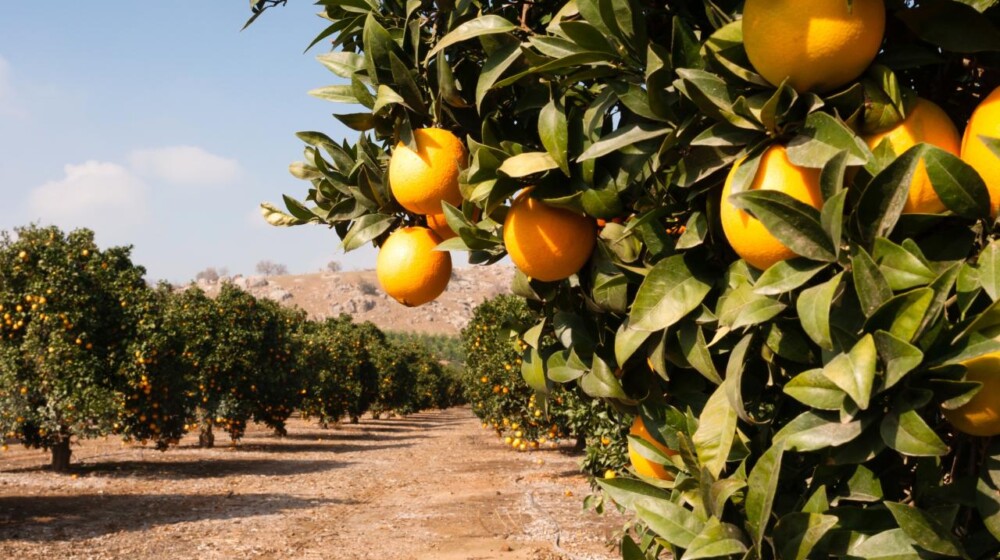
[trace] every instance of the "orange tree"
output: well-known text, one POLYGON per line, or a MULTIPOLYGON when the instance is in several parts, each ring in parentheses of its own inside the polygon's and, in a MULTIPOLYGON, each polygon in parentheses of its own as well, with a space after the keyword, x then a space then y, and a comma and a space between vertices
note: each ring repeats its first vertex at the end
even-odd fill
POLYGON ((299 309, 284 308, 271 299, 259 299, 255 306, 257 322, 255 326, 260 332, 259 342, 249 348, 258 352, 256 367, 250 370, 247 377, 250 382, 249 392, 243 394, 242 398, 249 400, 252 406, 252 417, 255 422, 263 423, 280 435, 286 435, 285 423, 294 410, 300 407, 302 397, 313 378, 312 371, 306 370, 299 359, 304 343, 301 327, 306 320, 305 312, 299 309))
POLYGON ((335 423, 346 417, 356 423, 372 404, 378 394, 378 371, 366 341, 367 328, 354 324, 348 314, 335 318, 330 318, 323 322, 309 322, 304 325, 305 345, 300 358, 303 362, 302 367, 309 371, 310 383, 302 402, 302 412, 308 416, 314 416, 323 424, 335 423))
POLYGON ((68 470, 71 438, 87 438, 119 431, 130 434, 131 428, 115 422, 120 418, 131 418, 128 404, 131 355, 129 342, 141 312, 134 313, 129 306, 143 300, 147 288, 142 279, 144 270, 130 262, 130 248, 98 249, 90 230, 76 230, 67 234, 54 227, 27 226, 0 236, 0 381, 0 429, 8 437, 15 437, 28 447, 51 449, 54 470, 68 470))
POLYGON ((133 328, 126 340, 125 357, 121 366, 123 407, 119 411, 119 417, 114 430, 131 440, 155 442, 158 449, 165 450, 169 444, 176 444, 187 431, 188 422, 193 420, 196 402, 195 380, 185 353, 187 331, 178 322, 174 312, 177 308, 172 287, 168 284, 162 284, 155 290, 135 290, 132 297, 121 299, 120 305, 133 328))
POLYGON ((521 2, 429 0, 326 0, 320 4, 330 25, 317 39, 333 47, 319 61, 341 79, 314 95, 361 106, 336 118, 362 135, 354 144, 305 131, 306 158, 291 171, 312 184, 304 202, 286 198, 287 212, 264 204, 264 216, 272 225, 323 224, 334 228, 348 249, 381 241, 397 227, 425 219, 396 205, 385 171, 388 156, 400 143, 414 150, 415 128, 448 128, 468 144, 468 164, 460 179, 463 204, 441 206, 456 236, 439 248, 468 251, 473 263, 492 263, 508 253, 522 271, 514 288, 542 317, 526 333, 522 369, 529 384, 545 392, 551 383, 575 383, 590 396, 613 402, 639 415, 628 441, 637 476, 601 481, 610 498, 637 516, 639 533, 621 541, 626 558, 693 558, 924 557, 994 558, 1000 549, 1000 447, 987 437, 1000 433, 1000 399, 996 390, 1000 245, 994 220, 1000 203, 1000 92, 1000 9, 994 0, 745 0, 564 0, 521 2))

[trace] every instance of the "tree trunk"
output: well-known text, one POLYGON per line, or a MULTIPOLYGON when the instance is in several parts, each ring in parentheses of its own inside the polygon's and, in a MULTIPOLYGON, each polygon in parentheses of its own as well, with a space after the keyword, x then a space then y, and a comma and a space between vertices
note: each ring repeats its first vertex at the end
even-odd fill
POLYGON ((350 418, 350 423, 353 424, 358 424, 360 419, 359 420, 359 416, 355 416, 353 414, 350 418))
POLYGON ((579 435, 581 436, 577 436, 576 442, 574 448, 575 451, 583 451, 587 448, 587 444, 585 436, 579 435))
POLYGON ((70 444, 70 440, 69 436, 62 436, 64 437, 51 447, 52 458, 51 467, 53 471, 63 473, 68 471, 70 466, 71 451, 70 444))
POLYGON ((207 422, 202 425, 199 437, 199 447, 206 448, 214 448, 214 440, 215 440, 211 422, 207 422))

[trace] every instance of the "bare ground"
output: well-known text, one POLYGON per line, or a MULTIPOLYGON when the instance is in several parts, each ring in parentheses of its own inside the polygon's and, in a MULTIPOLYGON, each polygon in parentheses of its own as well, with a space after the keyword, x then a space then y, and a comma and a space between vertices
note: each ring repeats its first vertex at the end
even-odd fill
POLYGON ((199 450, 190 437, 166 453, 111 441, 86 442, 74 448, 74 474, 58 475, 45 470, 46 454, 17 448, 0 455, 0 558, 103 558, 282 559, 288 558, 430 560, 486 559, 591 560, 618 558, 606 545, 625 520, 614 514, 597 515, 581 508, 590 487, 577 470, 577 459, 564 448, 549 448, 517 454, 502 447, 492 434, 482 429, 466 407, 394 419, 370 420, 327 430, 293 419, 286 438, 277 438, 262 429, 252 429, 239 445, 199 450))

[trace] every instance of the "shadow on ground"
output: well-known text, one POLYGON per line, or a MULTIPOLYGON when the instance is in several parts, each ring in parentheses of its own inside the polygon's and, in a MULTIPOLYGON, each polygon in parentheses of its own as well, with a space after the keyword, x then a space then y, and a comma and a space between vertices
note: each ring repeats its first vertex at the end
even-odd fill
POLYGON ((144 531, 156 526, 206 520, 224 520, 276 514, 334 503, 354 505, 352 501, 305 499, 279 494, 164 495, 136 494, 114 495, 87 494, 71 496, 48 496, 0 497, 0 542, 16 539, 39 542, 62 541, 92 538, 123 531, 144 531), (119 514, 114 519, 94 515, 94 511, 114 511, 119 514))
MULTIPOLYGON (((130 477, 134 478, 175 480, 225 477, 235 475, 286 476, 322 472, 341 468, 351 463, 325 460, 319 461, 251 459, 234 459, 214 457, 189 461, 128 461, 105 460, 93 463, 82 462, 71 465, 71 473, 81 476, 112 477, 130 477)), ((49 469, 46 465, 27 468, 7 470, 3 472, 16 473, 42 472, 49 469)))

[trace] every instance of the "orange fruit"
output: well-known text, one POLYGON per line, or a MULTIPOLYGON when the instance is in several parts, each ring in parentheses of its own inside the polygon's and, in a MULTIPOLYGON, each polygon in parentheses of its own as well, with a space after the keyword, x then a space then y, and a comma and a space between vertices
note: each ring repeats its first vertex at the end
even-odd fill
POLYGON ((567 278, 578 272, 588 261, 596 243, 596 228, 594 220, 568 210, 551 206, 529 196, 527 191, 516 198, 508 212, 503 229, 504 244, 514 264, 524 273, 531 278, 543 281, 555 281, 567 278))
POLYGON ((1000 208, 1000 159, 983 141, 981 137, 1000 139, 1000 88, 997 88, 979 104, 973 113, 964 134, 961 149, 961 158, 978 172, 985 182, 990 194, 992 216, 996 217, 1000 208))
MULTIPOLYGON (((958 131, 951 119, 939 106, 928 100, 918 97, 904 121, 890 129, 865 138, 870 148, 874 149, 884 141, 888 142, 894 153, 898 156, 919 143, 929 143, 958 157, 960 149, 960 139, 958 131)), ((902 212, 907 213, 933 214, 945 211, 946 207, 934 190, 924 164, 920 161, 910 184, 909 197, 902 212)))
MULTIPOLYGON (((673 480, 674 476, 661 465, 653 462, 645 458, 635 449, 633 444, 629 441, 628 448, 629 457, 632 465, 636 472, 644 476, 664 480, 673 480)), ((636 416, 629 431, 630 435, 636 436, 650 443, 655 447, 666 454, 671 456, 677 453, 658 441, 649 433, 640 416, 636 416)))
POLYGON ((426 215, 427 226, 443 240, 441 241, 456 237, 457 235, 448 224, 443 212, 435 214, 430 214, 426 215))
MULTIPOLYGON (((724 233, 734 251, 750 265, 760 270, 765 270, 775 263, 798 256, 793 251, 785 246, 768 231, 761 222, 729 201, 734 175, 742 161, 734 165, 723 187, 720 217, 724 233)), ((762 189, 782 192, 804 203, 819 209, 823 202, 820 186, 820 170, 797 167, 789 161, 785 146, 773 144, 762 156, 759 168, 749 188, 753 190, 762 189)))
POLYGON ((778 86, 787 78, 791 87, 800 92, 828 92, 855 80, 867 69, 880 49, 885 29, 886 14, 883 0, 854 0, 852 9, 845 0, 812 0, 805 5, 801 0, 746 0, 742 22, 744 46, 750 61, 758 73, 771 84, 778 86))
POLYGON ((1000 435, 1000 352, 994 352, 963 362, 967 370, 965 379, 982 383, 982 388, 968 403, 954 410, 943 409, 944 416, 957 430, 975 436, 989 436, 1000 435))
POLYGON ((408 306, 418 306, 436 299, 445 289, 450 279, 452 267, 450 254, 446 252, 436 251, 435 247, 441 242, 440 238, 429 229, 421 227, 406 227, 393 232, 386 240, 378 253, 376 265, 377 278, 384 291, 402 304, 408 306))
POLYGON ((462 200, 458 179, 461 169, 467 164, 467 152, 463 143, 452 133, 444 129, 429 128, 414 130, 417 152, 400 143, 393 152, 388 168, 390 189, 400 205, 411 212, 419 214, 438 214, 442 212, 441 202, 446 201, 456 206, 461 206, 462 200))

